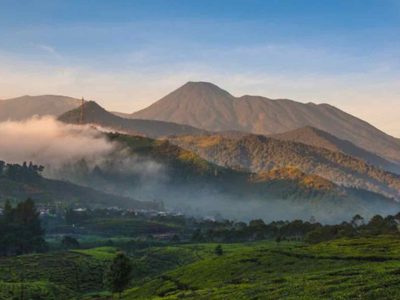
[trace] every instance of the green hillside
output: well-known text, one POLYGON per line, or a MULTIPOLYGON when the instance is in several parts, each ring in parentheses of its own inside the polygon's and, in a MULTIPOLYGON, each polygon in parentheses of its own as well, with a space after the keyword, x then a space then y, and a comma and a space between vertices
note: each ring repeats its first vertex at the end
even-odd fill
MULTIPOLYGON (((317 244, 283 241, 279 243, 268 241, 252 243, 222 244, 222 256, 215 253, 216 244, 179 244, 133 251, 130 255, 134 268, 132 281, 128 290, 123 293, 123 299, 396 299, 400 297, 399 285, 400 259, 400 241, 396 235, 347 239, 340 239, 317 244)), ((0 258, 0 299, 9 299, 20 294, 22 288, 27 298, 29 294, 32 299, 112 299, 103 283, 103 271, 114 256, 116 249, 109 247, 45 254, 38 254, 7 258, 0 258)))
POLYGON ((91 188, 82 186, 65 181, 48 179, 43 177, 36 171, 30 171, 26 165, 22 166, 15 164, 6 164, 0 160, 0 204, 6 200, 10 200, 15 203, 31 198, 39 204, 49 207, 93 207, 106 207, 115 206, 141 208, 157 208, 157 204, 149 202, 143 202, 131 198, 118 196, 98 191, 91 188))
POLYGON ((238 138, 219 135, 207 135, 203 136, 189 136, 169 138, 171 142, 185 149, 195 152, 203 158, 221 166, 232 168, 238 168, 255 172, 268 172, 272 170, 290 167, 298 169, 307 174, 314 174, 322 177, 339 185, 351 186, 383 194, 389 197, 400 198, 400 176, 383 170, 367 163, 362 160, 338 151, 334 151, 301 143, 280 140, 263 136, 251 135, 245 135, 238 138))
POLYGON ((167 208, 186 209, 200 211, 214 211, 221 208, 220 212, 231 218, 289 218, 309 218, 313 216, 322 221, 335 222, 339 216, 343 219, 348 219, 358 213, 368 217, 378 213, 383 215, 397 211, 399 205, 394 201, 382 195, 364 190, 339 186, 324 178, 315 174, 304 172, 297 168, 288 166, 272 169, 267 172, 257 174, 244 170, 219 166, 206 160, 194 152, 184 149, 165 140, 156 140, 144 137, 127 135, 118 133, 108 133, 107 138, 117 146, 115 153, 109 156, 105 164, 99 165, 93 170, 84 167, 78 177, 80 183, 111 193, 130 196, 138 199, 163 201, 167 208), (132 159, 131 166, 138 171, 120 171, 125 165, 126 159, 132 159), (158 167, 147 177, 146 170, 156 165, 158 167), (249 203, 248 207, 243 207, 243 202, 249 203))
POLYGON ((221 245, 226 252, 221 256, 216 256, 212 251, 215 245, 203 245, 201 256, 198 261, 165 273, 127 292, 124 299, 305 299, 393 299, 400 297, 400 293, 397 287, 400 283, 398 273, 400 269, 400 256, 397 249, 400 245, 398 238, 394 241, 390 238, 380 237, 375 239, 338 240, 313 246, 296 243, 285 242, 278 245, 272 242, 267 242, 250 245, 221 245), (367 248, 369 253, 364 253, 367 248))

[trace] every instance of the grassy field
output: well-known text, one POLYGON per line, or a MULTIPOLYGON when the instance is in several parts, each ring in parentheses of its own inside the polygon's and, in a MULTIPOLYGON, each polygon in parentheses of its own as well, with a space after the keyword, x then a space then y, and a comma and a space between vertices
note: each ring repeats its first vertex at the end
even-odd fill
MULTIPOLYGON (((222 244, 223 255, 217 256, 214 251, 216 244, 181 244, 132 250, 130 253, 134 268, 131 286, 123 295, 123 299, 400 299, 400 239, 391 235, 371 238, 343 239, 312 245, 296 242, 266 242, 231 244, 222 244)), ((0 299, 21 299, 21 290, 24 295, 22 299, 112 299, 103 284, 103 272, 117 251, 113 246, 98 248, 32 255, 0 259, 0 299)))
POLYGON ((391 237, 370 238, 372 239, 337 240, 332 242, 313 245, 308 245, 284 242, 279 245, 271 242, 260 243, 249 245, 222 245, 225 252, 222 256, 217 256, 212 252, 214 245, 198 245, 199 259, 195 262, 178 267, 126 292, 124 299, 282 299, 400 299, 400 258, 399 253, 400 241, 391 237))
POLYGON ((22 299, 71 299, 80 294, 103 290, 103 277, 104 269, 115 253, 115 248, 100 248, 80 251, 60 252, 45 254, 26 255, 9 258, 0 258, 0 299, 14 299, 12 295, 17 299, 21 299, 21 294, 25 295, 22 299))

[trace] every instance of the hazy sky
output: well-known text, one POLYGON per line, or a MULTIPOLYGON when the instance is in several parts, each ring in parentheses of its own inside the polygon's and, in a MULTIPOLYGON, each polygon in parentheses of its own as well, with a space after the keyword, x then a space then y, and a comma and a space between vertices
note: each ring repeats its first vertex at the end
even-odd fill
POLYGON ((28 94, 60 94, 96 100, 108 109, 129 112, 142 108, 188 81, 211 81, 235 95, 254 94, 275 98, 289 98, 304 102, 327 102, 367 120, 381 129, 400 138, 400 0, 333 0, 329 1, 317 0, 241 0, 145 0, 141 1, 81 0, 30 0, 0 0, 0 98, 7 98, 28 94))

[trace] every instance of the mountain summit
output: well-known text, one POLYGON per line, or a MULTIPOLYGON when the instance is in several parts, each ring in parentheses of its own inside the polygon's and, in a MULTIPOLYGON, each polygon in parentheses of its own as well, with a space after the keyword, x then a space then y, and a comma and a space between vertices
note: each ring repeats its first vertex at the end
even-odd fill
POLYGON ((400 144, 398 140, 384 133, 368 123, 330 105, 326 104, 302 103, 285 99, 274 100, 259 96, 249 96, 235 97, 226 91, 211 83, 201 82, 189 82, 148 107, 131 115, 132 118, 143 119, 149 119, 172 122, 194 126, 208 131, 239 131, 267 135, 282 133, 304 127, 311 126, 327 132, 343 140, 350 141, 359 147, 394 161, 400 162, 400 144))
POLYGON ((87 124, 93 124, 113 129, 113 130, 126 132, 132 134, 150 137, 160 137, 172 135, 200 134, 206 131, 195 128, 191 126, 160 121, 148 120, 125 119, 117 116, 107 111, 95 102, 93 101, 88 101, 83 104, 83 111, 81 106, 78 108, 65 113, 59 117, 59 120, 66 123, 78 124, 82 123, 87 124))

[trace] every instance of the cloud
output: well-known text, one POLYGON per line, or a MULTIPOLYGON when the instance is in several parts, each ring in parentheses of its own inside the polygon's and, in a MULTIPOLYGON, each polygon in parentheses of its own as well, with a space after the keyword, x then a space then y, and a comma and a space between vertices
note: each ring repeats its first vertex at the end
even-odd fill
POLYGON ((22 122, 9 121, 0 123, 0 159, 7 162, 18 163, 25 161, 31 161, 38 164, 55 167, 60 166, 68 162, 74 162, 84 158, 93 158, 106 155, 114 150, 114 145, 109 142, 96 130, 87 126, 84 127, 64 124, 57 121, 51 117, 44 117, 42 118, 35 118, 22 122))

